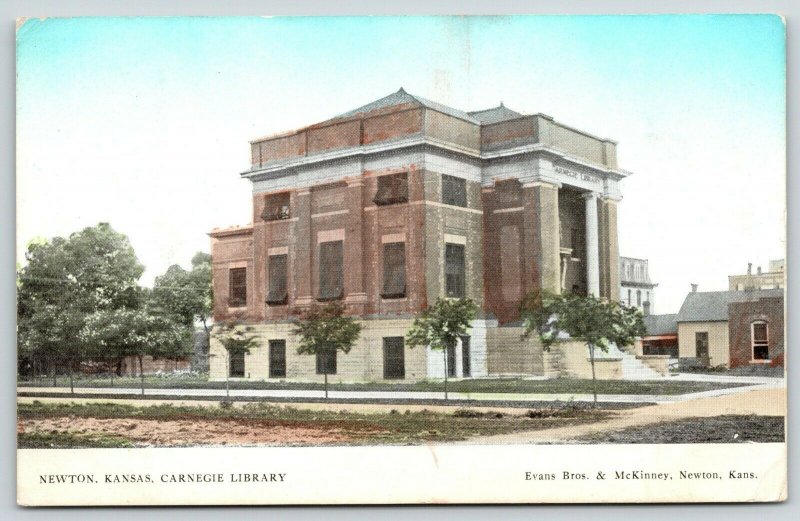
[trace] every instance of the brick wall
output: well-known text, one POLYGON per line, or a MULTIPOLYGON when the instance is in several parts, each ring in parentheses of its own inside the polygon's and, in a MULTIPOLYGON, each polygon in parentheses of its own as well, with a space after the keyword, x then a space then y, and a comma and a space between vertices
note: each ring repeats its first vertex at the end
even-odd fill
POLYGON ((730 367, 751 365, 752 361, 752 334, 751 323, 761 321, 768 323, 769 359, 777 365, 783 365, 784 343, 784 300, 781 296, 773 298, 762 298, 754 301, 731 303, 729 309, 730 367))

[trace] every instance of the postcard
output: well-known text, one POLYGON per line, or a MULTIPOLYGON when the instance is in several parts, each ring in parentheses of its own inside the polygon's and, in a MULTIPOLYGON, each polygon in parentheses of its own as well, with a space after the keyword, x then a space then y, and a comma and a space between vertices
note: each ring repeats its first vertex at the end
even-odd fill
POLYGON ((783 502, 787 495, 785 342, 786 156, 785 24, 778 15, 30 18, 17 21, 17 499, 24 506, 300 504, 783 502))

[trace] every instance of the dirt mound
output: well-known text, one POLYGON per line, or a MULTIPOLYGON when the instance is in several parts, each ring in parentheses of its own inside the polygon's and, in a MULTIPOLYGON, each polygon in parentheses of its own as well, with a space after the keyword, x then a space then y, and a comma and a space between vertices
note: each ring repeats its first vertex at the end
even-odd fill
POLYGON ((17 422, 17 433, 53 433, 84 434, 120 436, 143 446, 243 445, 319 445, 348 443, 366 430, 375 433, 381 430, 371 426, 345 424, 334 426, 322 424, 263 421, 252 419, 222 420, 218 419, 199 419, 154 420, 123 418, 107 419, 72 417, 25 419, 17 422))

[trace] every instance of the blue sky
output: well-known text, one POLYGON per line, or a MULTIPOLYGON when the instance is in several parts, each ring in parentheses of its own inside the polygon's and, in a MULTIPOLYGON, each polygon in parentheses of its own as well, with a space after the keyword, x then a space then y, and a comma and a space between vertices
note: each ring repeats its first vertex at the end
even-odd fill
POLYGON ((703 290, 725 289, 728 275, 785 255, 785 33, 781 18, 769 15, 683 15, 679 16, 603 16, 290 18, 89 18, 30 20, 18 31, 17 122, 18 260, 31 237, 62 235, 103 220, 129 235, 146 269, 144 284, 175 262, 186 265, 196 250, 208 250, 208 229, 250 221, 249 185, 237 175, 248 166, 248 139, 316 122, 396 91, 401 85, 409 92, 469 111, 503 103, 523 113, 544 112, 563 122, 619 141, 619 166, 635 173, 624 182, 619 225, 621 254, 649 258, 653 280, 658 282, 656 312, 676 311, 692 281, 703 290))

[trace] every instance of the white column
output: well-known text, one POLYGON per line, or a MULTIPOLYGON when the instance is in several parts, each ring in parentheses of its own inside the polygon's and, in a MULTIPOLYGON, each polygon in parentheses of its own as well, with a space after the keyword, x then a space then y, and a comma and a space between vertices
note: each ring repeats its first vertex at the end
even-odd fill
POLYGON ((598 194, 594 192, 589 192, 583 195, 585 202, 586 251, 587 287, 587 293, 596 297, 600 296, 599 273, 599 264, 598 213, 597 200, 598 194))

